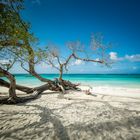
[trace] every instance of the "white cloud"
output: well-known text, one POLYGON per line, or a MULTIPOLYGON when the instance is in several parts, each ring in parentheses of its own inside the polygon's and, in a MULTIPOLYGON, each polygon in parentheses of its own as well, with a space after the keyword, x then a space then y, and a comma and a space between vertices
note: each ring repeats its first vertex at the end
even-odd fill
POLYGON ((110 52, 109 55, 110 55, 110 59, 113 60, 117 60, 118 59, 117 54, 116 52, 110 52))
POLYGON ((118 57, 118 56, 117 52, 110 52, 109 55, 110 55, 110 59, 116 61, 129 60, 127 61, 139 62, 140 60, 140 54, 128 55, 123 56, 125 57, 118 57))
POLYGON ((140 60, 140 54, 136 54, 134 55, 125 55, 125 59, 131 61, 139 62, 140 60))
POLYGON ((94 60, 98 61, 101 59, 97 58, 94 60))
POLYGON ((83 64, 83 61, 81 60, 76 60, 74 63, 74 65, 79 65, 83 64))
POLYGON ((70 66, 79 65, 83 64, 85 63, 81 60, 76 60, 70 64, 70 66))

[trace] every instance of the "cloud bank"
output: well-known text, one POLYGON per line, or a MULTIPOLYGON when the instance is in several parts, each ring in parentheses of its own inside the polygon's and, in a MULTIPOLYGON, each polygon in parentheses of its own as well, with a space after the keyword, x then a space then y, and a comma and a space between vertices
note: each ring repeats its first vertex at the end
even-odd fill
POLYGON ((133 62, 140 62, 140 54, 136 54, 130 55, 127 54, 123 57, 118 57, 118 56, 117 52, 110 52, 109 55, 110 55, 110 59, 114 61, 122 61, 127 60, 133 62))

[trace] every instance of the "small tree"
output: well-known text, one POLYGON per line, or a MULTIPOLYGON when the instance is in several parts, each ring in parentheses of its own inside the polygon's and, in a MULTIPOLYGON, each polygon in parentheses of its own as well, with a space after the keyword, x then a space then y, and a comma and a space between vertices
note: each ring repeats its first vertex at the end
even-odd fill
POLYGON ((46 59, 42 60, 47 64, 51 66, 57 70, 59 71, 59 80, 62 81, 63 73, 68 71, 69 70, 68 67, 70 66, 70 62, 73 60, 79 60, 87 62, 97 63, 107 65, 107 66, 110 64, 108 55, 106 51, 111 46, 110 44, 104 45, 103 40, 103 38, 101 34, 96 34, 93 36, 92 34, 90 43, 89 48, 84 46, 80 41, 72 42, 67 43, 67 47, 69 50, 69 55, 65 56, 65 57, 61 55, 59 50, 58 47, 54 46, 55 45, 50 45, 48 48, 47 55, 46 59))
POLYGON ((43 62, 44 62, 48 65, 49 65, 59 71, 59 79, 61 82, 63 75, 64 71, 68 71, 68 66, 70 61, 73 57, 74 56, 70 54, 70 55, 65 58, 60 55, 60 52, 57 47, 51 46, 48 47, 47 55, 46 60, 45 58, 43 62))

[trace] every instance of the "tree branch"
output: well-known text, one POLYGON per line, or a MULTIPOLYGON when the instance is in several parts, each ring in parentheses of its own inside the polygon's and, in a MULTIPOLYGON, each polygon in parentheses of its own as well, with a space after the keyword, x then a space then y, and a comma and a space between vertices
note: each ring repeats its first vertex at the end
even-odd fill
POLYGON ((88 62, 94 62, 104 64, 105 63, 104 60, 97 60, 85 58, 81 58, 77 56, 75 55, 77 54, 73 54, 73 57, 76 59, 88 62))

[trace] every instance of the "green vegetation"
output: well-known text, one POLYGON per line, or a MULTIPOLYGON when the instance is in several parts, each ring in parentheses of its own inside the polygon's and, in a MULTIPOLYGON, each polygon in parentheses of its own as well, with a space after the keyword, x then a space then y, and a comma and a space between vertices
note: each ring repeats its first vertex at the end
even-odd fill
POLYGON ((31 96, 34 98, 40 93, 46 90, 60 91, 60 92, 64 93, 68 90, 72 89, 73 90, 77 90, 78 85, 74 84, 69 81, 66 81, 62 79, 63 74, 64 70, 68 70, 68 64, 71 59, 77 59, 83 61, 104 64, 109 64, 106 58, 105 51, 108 47, 108 45, 104 45, 102 41, 102 36, 92 36, 91 40, 91 44, 90 48, 94 55, 96 51, 98 55, 98 59, 95 59, 95 57, 88 58, 86 50, 80 42, 72 42, 68 43, 67 47, 68 47, 70 51, 70 55, 64 60, 61 59, 62 57, 56 53, 55 48, 52 52, 48 48, 44 49, 38 48, 37 47, 33 48, 37 42, 38 41, 30 31, 30 25, 28 22, 24 21, 19 12, 23 9, 24 0, 3 0, 0 4, 0 61, 1 59, 0 66, 0 76, 5 76, 10 82, 3 81, 5 80, 0 79, 0 85, 9 88, 9 95, 8 99, 5 99, 4 102, 13 103, 24 101, 23 99, 17 97, 16 93, 16 89, 20 90, 26 93, 35 93, 35 96, 31 96), (21 85, 17 85, 15 77, 8 70, 13 67, 13 65, 18 62, 23 69, 41 81, 46 83, 42 86, 34 88, 26 87, 21 85), (58 79, 52 80, 41 77, 35 70, 35 65, 42 62, 46 62, 47 66, 49 64, 58 69, 60 75, 58 79), (54 59, 57 59, 58 67, 53 62, 54 59), (78 54, 83 52, 82 59, 78 54))

